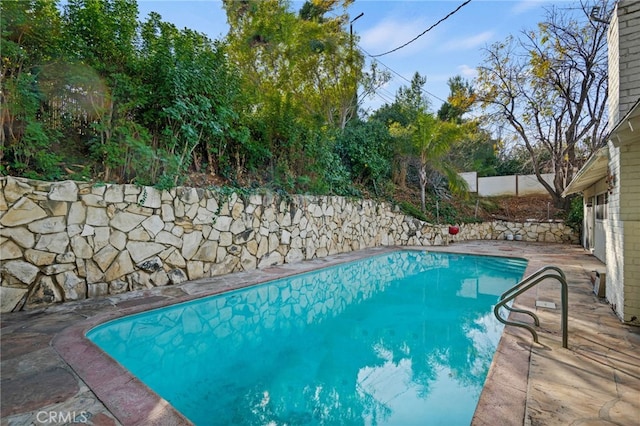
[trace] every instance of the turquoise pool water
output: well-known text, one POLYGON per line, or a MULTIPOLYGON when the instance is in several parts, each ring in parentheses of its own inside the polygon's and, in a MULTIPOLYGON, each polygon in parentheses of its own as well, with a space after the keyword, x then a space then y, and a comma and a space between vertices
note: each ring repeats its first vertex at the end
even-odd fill
POLYGON ((411 251, 399 251, 219 295, 130 316, 100 325, 86 333, 90 339, 197 425, 462 425, 470 423, 503 327, 494 317, 491 310, 499 295, 522 278, 527 261, 519 259, 411 251))

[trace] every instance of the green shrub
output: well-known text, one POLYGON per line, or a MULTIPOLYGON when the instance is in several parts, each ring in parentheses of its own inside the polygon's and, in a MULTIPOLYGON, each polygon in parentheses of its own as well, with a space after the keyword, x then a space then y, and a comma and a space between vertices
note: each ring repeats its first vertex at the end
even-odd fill
POLYGON ((565 223, 573 229, 578 232, 582 230, 584 210, 583 209, 583 200, 582 196, 575 196, 571 201, 570 207, 565 218, 565 223))
POLYGON ((391 138, 387 128, 381 123, 377 121, 364 122, 357 120, 352 120, 337 138, 336 151, 350 175, 354 183, 371 187, 377 195, 381 195, 379 188, 390 177, 392 153, 390 147, 391 138))
POLYGON ((23 176, 34 179, 55 180, 61 177, 60 161, 62 160, 60 156, 51 150, 51 143, 52 137, 51 133, 55 133, 55 129, 48 132, 41 123, 31 121, 26 126, 24 134, 21 142, 12 146, 13 150, 10 157, 13 157, 13 164, 9 163, 16 172, 23 176))

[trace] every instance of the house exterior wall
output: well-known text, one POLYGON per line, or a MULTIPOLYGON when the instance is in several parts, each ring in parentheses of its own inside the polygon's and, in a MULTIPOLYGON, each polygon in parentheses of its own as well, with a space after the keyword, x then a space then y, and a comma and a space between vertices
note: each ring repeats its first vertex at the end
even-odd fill
POLYGON ((626 260, 624 281, 625 279, 625 295, 623 313, 623 317, 624 321, 637 324, 640 324, 640 222, 635 221, 631 222, 625 222, 625 240, 624 249, 626 260))
POLYGON ((620 117, 619 112, 620 90, 619 84, 620 80, 620 71, 619 60, 620 56, 619 47, 619 21, 616 9, 613 14, 610 22, 607 41, 608 53, 608 105, 609 121, 610 125, 614 125, 618 122, 620 117))
POLYGON ((624 271, 624 296, 623 319, 629 322, 640 322, 640 140, 620 147, 620 176, 619 180, 620 194, 620 218, 624 225, 624 233, 623 252, 625 260, 624 271))
POLYGON ((634 0, 623 0, 618 3, 616 12, 613 14, 609 28, 608 39, 609 74, 609 90, 608 94, 609 104, 609 125, 615 125, 631 108, 640 96, 640 47, 640 5, 640 1, 634 0))
MULTIPOLYGON (((607 252, 606 256, 607 272, 606 297, 619 317, 626 322, 640 324, 640 140, 624 140, 614 144, 609 141, 609 175, 614 180, 610 183, 609 200, 609 217, 606 228, 607 252)), ((631 109, 640 97, 640 20, 640 0, 625 0, 619 2, 610 22, 608 37, 609 71, 609 122, 612 130, 631 109)))
POLYGON ((583 191, 583 196, 585 200, 607 191, 608 190, 608 186, 606 182, 606 179, 603 178, 588 188, 583 191))
POLYGON ((606 224, 606 249, 607 278, 606 297, 620 318, 626 322, 640 323, 640 140, 616 147, 609 142, 609 151, 610 155, 609 168, 610 176, 614 177, 609 193, 609 218, 606 224))
MULTIPOLYGON (((607 252, 606 259, 607 276, 606 289, 606 297, 619 317, 623 320, 624 303, 624 223, 621 219, 620 214, 620 185, 615 185, 609 193, 609 216, 608 225, 605 229, 606 235, 606 248, 607 252)), ((620 166, 620 149, 609 143, 609 171, 611 175, 619 176, 620 166)))
POLYGON ((638 142, 623 145, 618 149, 620 153, 620 162, 619 175, 616 179, 615 185, 620 185, 620 215, 622 220, 627 221, 640 221, 640 150, 639 146, 640 140, 636 141, 638 142))

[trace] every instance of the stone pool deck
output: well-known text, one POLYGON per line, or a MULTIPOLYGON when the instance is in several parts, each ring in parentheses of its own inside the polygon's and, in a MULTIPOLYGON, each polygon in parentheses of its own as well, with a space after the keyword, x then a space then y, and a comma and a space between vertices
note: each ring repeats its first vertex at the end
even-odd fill
MULTIPOLYGON (((578 246, 507 241, 472 241, 441 247, 419 248, 437 251, 523 257, 529 260, 526 276, 548 263, 559 266, 566 272, 569 284, 569 349, 562 348, 560 322, 560 285, 551 279, 517 298, 517 305, 534 310, 540 318, 540 344, 534 344, 528 331, 506 326, 473 420, 474 425, 635 425, 640 424, 640 328, 622 324, 606 302, 592 294, 591 271, 604 269, 602 263, 578 246), (536 302, 554 302, 557 308, 536 307, 536 302)), ((97 425, 168 425, 189 424, 185 418, 83 338, 83 333, 95 324, 120 316, 274 279, 397 249, 377 248, 260 270, 189 282, 184 284, 54 306, 44 310, 3 314, 0 321, 0 413, 2 425, 59 424, 83 423, 97 425)))

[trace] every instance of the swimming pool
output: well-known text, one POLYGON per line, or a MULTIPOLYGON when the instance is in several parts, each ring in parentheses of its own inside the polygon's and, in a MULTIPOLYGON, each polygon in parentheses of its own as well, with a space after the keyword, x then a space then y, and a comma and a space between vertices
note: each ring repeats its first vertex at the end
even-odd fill
POLYGON ((196 424, 404 424, 469 424, 502 330, 491 311, 498 295, 520 280, 527 262, 519 259, 411 251, 399 251, 152 311, 108 322, 89 331, 86 336, 196 424))

